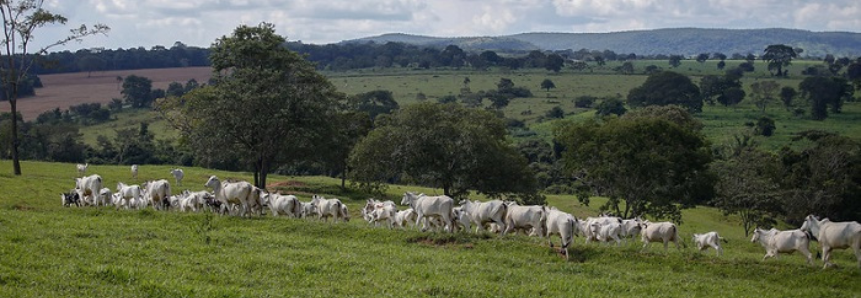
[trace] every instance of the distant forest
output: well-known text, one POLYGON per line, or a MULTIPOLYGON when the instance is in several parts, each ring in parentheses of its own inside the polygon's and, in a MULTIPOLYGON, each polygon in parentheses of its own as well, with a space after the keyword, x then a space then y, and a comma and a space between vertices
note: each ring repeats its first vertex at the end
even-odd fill
MULTIPOLYGON (((307 59, 317 64, 318 69, 336 71, 377 67, 406 67, 422 69, 442 67, 483 69, 494 66, 506 67, 511 69, 528 68, 544 68, 557 71, 567 62, 578 61, 595 61, 599 63, 606 61, 648 59, 666 60, 671 56, 663 54, 651 55, 641 55, 634 53, 619 53, 609 50, 590 50, 586 49, 557 51, 526 50, 508 51, 477 50, 467 51, 455 45, 448 45, 444 47, 414 45, 398 42, 377 43, 373 42, 318 45, 291 42, 286 45, 292 50, 306 55, 307 59)), ((50 53, 46 55, 31 69, 31 73, 42 74, 159 68, 210 66, 209 49, 189 46, 177 41, 172 47, 157 46, 147 49, 142 47, 126 49, 85 49, 74 52, 68 51, 50 53)), ((723 58, 738 59, 745 59, 744 53, 727 53, 723 58)), ((719 56, 723 53, 711 53, 712 57, 719 56)))

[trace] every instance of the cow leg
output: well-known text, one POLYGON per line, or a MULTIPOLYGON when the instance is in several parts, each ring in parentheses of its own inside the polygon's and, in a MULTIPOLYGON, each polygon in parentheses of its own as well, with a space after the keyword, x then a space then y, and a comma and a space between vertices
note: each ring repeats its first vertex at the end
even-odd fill
POLYGON ((823 269, 830 267, 832 265, 830 262, 830 255, 832 250, 831 247, 822 245, 822 254, 823 252, 822 259, 824 264, 823 269))

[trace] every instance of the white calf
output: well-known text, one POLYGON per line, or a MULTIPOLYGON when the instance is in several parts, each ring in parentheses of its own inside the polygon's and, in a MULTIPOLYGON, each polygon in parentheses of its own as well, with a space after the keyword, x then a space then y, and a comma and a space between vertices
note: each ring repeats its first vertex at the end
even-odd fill
POLYGON ((759 242, 765 248, 766 254, 762 260, 772 257, 777 257, 779 253, 791 253, 795 251, 801 252, 806 257, 808 265, 812 265, 812 255, 809 250, 809 239, 806 233, 800 230, 796 230, 780 231, 776 229, 765 230, 756 227, 750 242, 759 242))
POLYGON ((88 167, 88 163, 84 164, 77 164, 76 167, 78 174, 82 176, 85 175, 86 171, 88 167))
POLYGON ((170 174, 173 175, 178 186, 181 186, 181 182, 184 176, 184 173, 182 169, 176 168, 177 169, 172 169, 170 170, 170 174))
POLYGON ((301 209, 301 203, 296 196, 292 195, 283 195, 276 193, 267 195, 268 203, 272 216, 285 215, 292 217, 301 217, 302 210, 301 209))
POLYGON ((698 234, 694 233, 692 237, 693 241, 697 247, 699 251, 705 250, 711 247, 715 249, 718 256, 722 255, 722 248, 720 245, 720 241, 727 241, 723 238, 716 232, 712 231, 704 234, 698 234))
POLYGON ((161 179, 160 180, 150 181, 144 183, 143 187, 145 191, 144 200, 148 201, 152 205, 155 210, 166 210, 170 205, 171 189, 169 184, 167 180, 161 179))
POLYGON ((117 193, 122 200, 119 204, 115 204, 117 211, 122 205, 127 209, 134 207, 135 208, 139 208, 138 202, 141 201, 142 190, 139 185, 127 185, 121 182, 117 186, 117 193))
POLYGON ((333 221, 337 221, 338 218, 342 218, 345 222, 350 220, 349 219, 346 213, 345 205, 337 198, 327 199, 323 197, 315 194, 312 198, 311 204, 315 206, 319 219, 322 219, 327 222, 329 217, 333 217, 333 221))
POLYGON ((132 164, 130 170, 131 168, 131 174, 133 179, 137 179, 139 166, 136 164, 132 164))
POLYGON ((99 194, 102 188, 102 178, 98 175, 95 174, 90 176, 80 178, 76 178, 76 189, 80 191, 81 200, 84 205, 96 205, 98 200, 99 194))
POLYGON ((415 223, 417 215, 412 208, 408 208, 408 209, 397 211, 394 222, 397 227, 405 228, 409 225, 415 223))

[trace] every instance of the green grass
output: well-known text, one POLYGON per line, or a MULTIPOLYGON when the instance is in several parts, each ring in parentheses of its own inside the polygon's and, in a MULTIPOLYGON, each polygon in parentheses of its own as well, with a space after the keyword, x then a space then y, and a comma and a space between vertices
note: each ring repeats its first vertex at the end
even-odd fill
MULTIPOLYGON (((827 297, 857 297, 861 295, 860 272, 850 251, 837 251, 834 257, 840 268, 827 270, 806 266, 798 254, 760 262, 764 250, 744 237, 737 220, 710 208, 686 209, 680 231, 690 247, 690 233, 715 230, 728 239, 723 257, 693 251, 691 247, 665 252, 656 245, 642 253, 634 243, 621 248, 583 243, 580 237, 571 250, 572 260, 567 263, 540 238, 463 234, 453 235, 372 228, 356 219, 359 200, 346 200, 353 213, 353 222, 332 224, 309 220, 263 217, 250 219, 146 210, 131 211, 102 208, 61 208, 58 193, 71 187, 75 171, 74 164, 23 162, 24 176, 12 176, 10 161, 0 161, 0 276, 0 296, 7 297, 471 297, 827 297)), ((91 165, 87 173, 100 173, 110 187, 119 180, 136 183, 146 179, 167 178, 169 166, 141 166, 138 182, 131 179, 128 167, 91 165)), ((231 173, 198 168, 185 168, 185 187, 200 190, 209 174, 250 180, 249 173, 231 173)), ((301 182, 302 190, 335 190, 338 180, 324 177, 272 177, 270 181, 301 182)), ((581 206, 570 196, 549 196, 549 203, 578 216, 593 215, 601 200, 597 197, 592 207, 581 206)), ((409 186, 392 186, 387 197, 398 198, 404 190, 435 191, 409 186)))

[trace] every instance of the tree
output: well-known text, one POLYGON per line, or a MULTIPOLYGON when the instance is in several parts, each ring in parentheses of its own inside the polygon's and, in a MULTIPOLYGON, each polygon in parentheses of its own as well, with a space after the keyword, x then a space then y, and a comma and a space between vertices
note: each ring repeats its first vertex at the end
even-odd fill
POLYGON ((724 60, 720 60, 717 64, 717 68, 720 70, 723 70, 725 68, 726 64, 724 60))
POLYGON ((702 63, 706 62, 709 58, 709 54, 707 53, 701 53, 696 57, 696 61, 702 64, 702 63))
POLYGON ((167 91, 166 89, 165 93, 167 96, 180 97, 186 93, 185 88, 182 83, 176 82, 171 82, 168 86, 167 91))
POLYGON ((562 68, 564 65, 564 60, 560 55, 556 54, 551 54, 546 57, 544 68, 545 66, 545 69, 553 71, 554 73, 558 73, 562 68))
POLYGON ((613 114, 620 116, 626 113, 627 111, 622 100, 615 98, 608 98, 603 100, 602 100, 600 104, 596 107, 596 115, 603 117, 608 115, 613 114))
POLYGON ((124 80, 125 79, 121 76, 117 76, 116 78, 117 84, 117 90, 120 90, 120 87, 124 80))
POLYGON ((701 95, 704 101, 710 104, 714 104, 716 101, 722 104, 729 105, 736 104, 744 98, 744 94, 740 79, 741 77, 740 72, 728 71, 723 76, 707 75, 702 77, 700 81, 700 89, 701 95))
POLYGON ((126 103, 128 103, 134 108, 141 108, 150 106, 154 99, 152 95, 152 81, 145 77, 134 75, 128 75, 124 80, 121 92, 124 96, 126 103))
POLYGON ((565 170, 583 184, 584 188, 578 195, 578 199, 587 204, 589 195, 607 196, 609 200, 601 209, 610 211, 623 217, 649 215, 659 218, 670 218, 677 222, 681 220, 680 209, 711 198, 711 176, 705 171, 712 158, 707 141, 701 133, 660 117, 628 117, 635 112, 616 119, 610 118, 601 123, 593 120, 582 123, 567 122, 554 129, 555 140, 565 148, 562 154, 565 170))
POLYGON ((630 106, 637 107, 642 107, 652 105, 680 105, 692 112, 701 112, 703 104, 699 89, 687 76, 671 71, 662 71, 649 76, 641 86, 633 88, 629 93, 627 97, 627 101, 630 106))
POLYGON ((202 164, 213 164, 236 159, 254 172, 254 185, 265 188, 267 176, 276 166, 321 158, 322 151, 318 144, 328 144, 332 137, 332 120, 340 107, 341 96, 323 75, 316 72, 315 66, 284 46, 285 38, 276 34, 273 24, 262 23, 255 27, 244 25, 237 27, 231 35, 218 38, 212 46, 210 57, 214 73, 214 84, 198 88, 178 99, 168 99, 160 101, 158 108, 169 122, 179 129, 202 164))
POLYGON ((492 113, 481 110, 465 108, 455 104, 437 104, 419 103, 402 108, 383 121, 377 121, 378 127, 357 144, 350 157, 351 177, 356 181, 365 185, 372 185, 394 180, 398 177, 424 185, 442 188, 444 194, 455 197, 462 197, 472 190, 493 196, 512 193, 531 198, 536 196, 537 183, 524 158, 507 142, 507 133, 504 122, 492 113))
POLYGON ((593 58, 597 65, 599 66, 603 66, 607 63, 606 62, 603 56, 598 55, 593 58))
POLYGON ((823 120, 827 118, 828 114, 828 106, 832 106, 832 112, 839 113, 845 97, 851 96, 852 92, 852 88, 846 79, 837 77, 822 77, 817 76, 805 78, 799 85, 799 88, 801 97, 806 98, 811 105, 811 117, 815 120, 823 120))
POLYGON ((789 66, 791 63, 792 59, 797 57, 796 50, 789 46, 781 44, 776 44, 767 46, 762 57, 763 60, 768 62, 768 71, 776 70, 776 73, 772 72, 773 76, 783 77, 787 76, 787 73, 783 72, 783 68, 789 66))
POLYGON ((623 73, 624 74, 633 74, 634 72, 634 67, 632 62, 628 61, 625 61, 619 68, 619 72, 623 73))
POLYGON ((571 66, 573 70, 580 71, 585 70, 589 68, 589 65, 584 61, 574 61, 571 66))
POLYGON ((788 86, 785 86, 781 88, 780 95, 781 101, 786 109, 789 111, 793 104, 793 100, 796 96, 797 95, 797 91, 793 88, 788 86))
POLYGON ((759 118, 756 124, 755 129, 756 134, 768 137, 772 136, 776 127, 774 120, 768 117, 763 116, 759 118))
POLYGON ((727 215, 736 214, 741 218, 743 229, 747 237, 755 226, 771 226, 781 211, 781 191, 779 186, 781 165, 778 157, 771 153, 754 149, 747 149, 726 160, 717 161, 712 164, 711 169, 718 178, 715 186, 716 194, 712 204, 727 215))
POLYGON ((669 65, 671 65, 671 67, 676 68, 681 65, 681 60, 684 58, 680 55, 671 55, 669 58, 669 65))
POLYGON ((544 79, 541 83, 541 88, 546 90, 548 93, 550 90, 551 89, 556 88, 556 87, 553 81, 549 79, 544 79))
POLYGON ((754 99, 754 103, 760 110, 764 115, 767 105, 775 99, 776 93, 780 85, 775 81, 759 81, 751 84, 751 90, 753 94, 754 99))
POLYGON ((452 103, 457 102, 457 97, 453 95, 446 95, 437 99, 438 103, 443 104, 452 103))
POLYGON ((556 106, 551 109, 547 111, 546 116, 547 118, 556 119, 564 118, 565 114, 563 109, 558 106, 556 106))
POLYGON ((371 120, 375 119, 379 115, 384 114, 388 114, 400 107, 394 99, 391 91, 383 90, 376 90, 354 95, 349 98, 349 103, 354 110, 367 113, 371 120))
MULTIPOLYGON (((105 34, 111 29, 103 24, 95 24, 91 29, 84 25, 70 30, 70 34, 64 38, 37 49, 35 52, 29 52, 32 48, 31 42, 35 39, 37 29, 56 24, 65 25, 69 19, 59 14, 55 14, 42 8, 44 0, 6 0, 0 2, 0 12, 2 16, 4 27, 2 42, 5 50, 2 56, 4 62, 0 64, 0 84, 3 90, 5 99, 9 101, 11 115, 17 115, 17 101, 19 97, 19 85, 26 80, 31 68, 38 57, 47 54, 49 49, 74 41, 78 41, 87 36, 98 34, 105 34)), ((11 144, 10 148, 14 175, 21 175, 21 170, 18 151, 20 143, 18 136, 18 121, 11 121, 10 134, 9 140, 11 144)))
POLYGON ((861 60, 855 60, 857 61, 851 64, 847 68, 846 74, 848 78, 855 86, 856 90, 861 90, 861 60))
POLYGON ((87 78, 91 77, 91 71, 99 71, 104 69, 106 65, 106 61, 100 57, 92 54, 80 58, 77 60, 78 66, 81 70, 87 72, 87 78))

